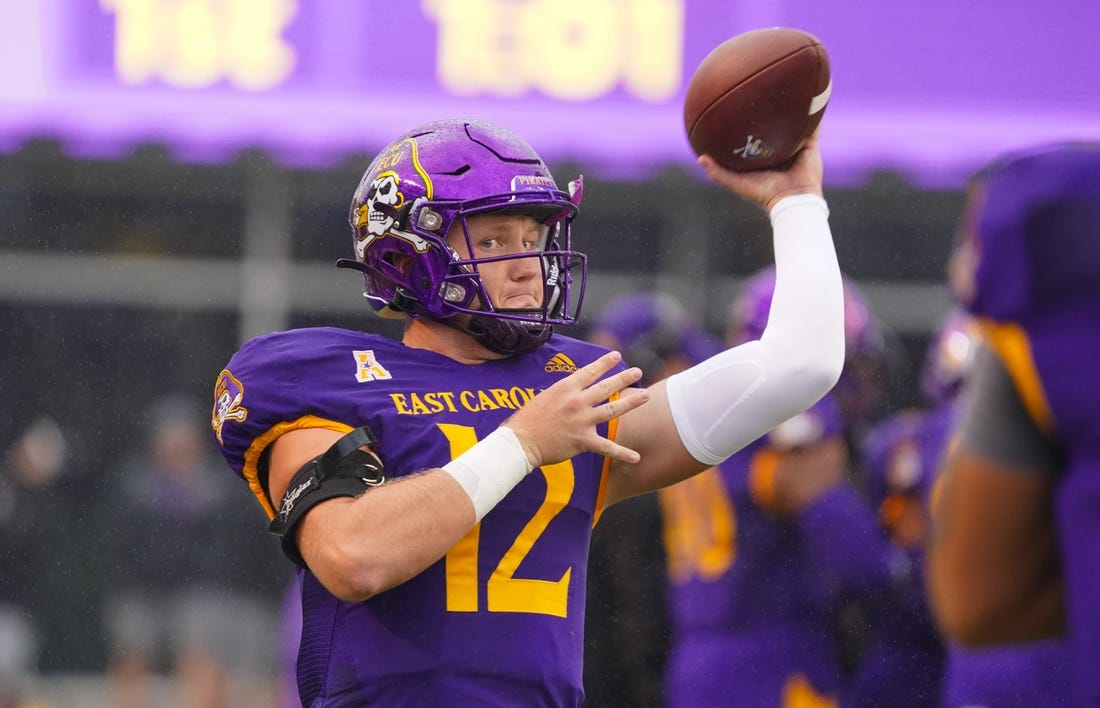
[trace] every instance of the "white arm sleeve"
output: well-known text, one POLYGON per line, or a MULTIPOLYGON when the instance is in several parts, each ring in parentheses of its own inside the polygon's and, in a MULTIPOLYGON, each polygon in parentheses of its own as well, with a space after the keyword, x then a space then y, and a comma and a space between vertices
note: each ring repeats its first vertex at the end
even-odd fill
POLYGON ((845 346, 842 279, 828 223, 828 207, 821 197, 806 194, 782 198, 771 210, 776 268, 776 283, 766 328, 760 339, 739 345, 667 379, 667 394, 673 419, 686 449, 699 461, 714 466, 776 426, 811 406, 835 385, 843 368, 845 346))

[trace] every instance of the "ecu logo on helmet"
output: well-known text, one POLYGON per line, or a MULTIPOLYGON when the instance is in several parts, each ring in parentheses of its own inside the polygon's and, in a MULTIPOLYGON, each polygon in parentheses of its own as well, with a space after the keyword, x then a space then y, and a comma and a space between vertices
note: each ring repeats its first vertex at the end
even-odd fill
POLYGON ((391 170, 379 173, 370 184, 362 200, 362 204, 356 211, 356 228, 357 236, 356 245, 357 257, 361 259, 366 248, 373 240, 384 235, 392 229, 405 202, 405 198, 400 189, 400 179, 396 172, 391 170))

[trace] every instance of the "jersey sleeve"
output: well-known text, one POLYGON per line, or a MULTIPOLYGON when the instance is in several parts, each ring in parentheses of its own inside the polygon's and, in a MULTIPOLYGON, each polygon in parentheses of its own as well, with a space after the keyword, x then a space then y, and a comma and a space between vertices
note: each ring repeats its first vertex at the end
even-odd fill
POLYGON ((302 386, 303 356, 308 356, 310 345, 304 338, 281 333, 259 337, 248 342, 232 357, 215 381, 212 426, 220 451, 232 469, 246 481, 269 516, 273 517, 274 511, 261 481, 258 466, 263 451, 282 434, 296 428, 322 427, 348 433, 352 427, 332 420, 327 420, 312 413, 302 386))
POLYGON ((968 382, 966 405, 960 428, 960 444, 1010 469, 1052 469, 1056 465, 1057 455, 1055 445, 1041 430, 1038 423, 1028 412, 1004 364, 990 349, 983 348, 976 359, 973 373, 968 382))

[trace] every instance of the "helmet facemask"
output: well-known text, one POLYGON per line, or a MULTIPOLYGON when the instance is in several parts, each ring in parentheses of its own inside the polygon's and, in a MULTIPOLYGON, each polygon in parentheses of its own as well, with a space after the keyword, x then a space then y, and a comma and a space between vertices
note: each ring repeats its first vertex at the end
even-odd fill
POLYGON ((449 246, 450 261, 438 292, 440 305, 437 311, 452 313, 438 319, 469 334, 495 352, 511 355, 534 351, 548 339, 555 324, 575 324, 583 297, 587 257, 568 248, 574 209, 536 207, 511 207, 481 211, 476 208, 458 210, 452 222, 461 231, 467 254, 474 254, 474 237, 470 234, 469 218, 483 214, 519 214, 533 216, 538 223, 539 234, 534 251, 486 257, 465 257, 449 246), (482 280, 482 269, 485 265, 528 259, 538 264, 541 289, 538 306, 530 308, 507 308, 495 305, 482 280), (574 271, 580 267, 579 291, 573 296, 574 271), (453 316, 460 313, 472 315, 468 321, 453 316), (568 245, 563 249, 560 245, 562 239, 568 245))

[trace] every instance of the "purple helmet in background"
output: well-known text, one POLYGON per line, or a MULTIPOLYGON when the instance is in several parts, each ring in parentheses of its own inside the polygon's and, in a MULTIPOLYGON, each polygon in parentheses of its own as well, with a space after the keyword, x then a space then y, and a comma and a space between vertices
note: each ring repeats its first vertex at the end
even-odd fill
MULTIPOLYGON (((767 324, 776 280, 776 272, 774 266, 767 266, 748 277, 740 291, 731 304, 727 322, 727 338, 732 346, 760 338, 767 324)), ((875 319, 864 294, 849 278, 843 277, 846 348, 847 354, 857 353, 880 357, 885 349, 885 339, 881 329, 875 319)))
POLYGON ((969 185, 957 247, 951 258, 949 274, 956 301, 974 315, 994 320, 1021 322, 1039 312, 1070 305, 1093 312, 1100 297, 1096 273, 1100 255, 1100 240, 1096 236, 1096 225, 1100 219, 1100 142, 1059 142, 1022 149, 1003 156, 979 172, 969 185))
POLYGON ((546 165, 528 143, 507 129, 487 122, 468 120, 442 120, 414 128, 383 149, 366 170, 353 197, 348 219, 354 234, 355 258, 338 260, 338 265, 363 271, 366 297, 375 311, 384 316, 433 318, 465 330, 493 351, 510 355, 533 351, 549 339, 553 325, 574 323, 579 313, 586 279, 586 256, 571 250, 571 227, 582 194, 580 179, 570 184, 570 193, 560 191, 546 165), (532 214, 545 228, 539 251, 483 259, 463 258, 444 241, 452 227, 460 225, 471 248, 467 217, 488 212, 532 214), (543 297, 541 308, 518 310, 495 309, 481 283, 479 264, 519 258, 537 258, 542 271, 543 297), (462 312, 475 315, 465 328, 447 320, 462 312), (572 270, 579 266, 579 280, 574 287, 572 270))
MULTIPOLYGON (((865 295, 848 277, 843 277, 846 357, 844 370, 834 390, 840 408, 850 425, 865 423, 879 416, 883 412, 886 396, 886 342, 883 330, 875 318, 865 295)), ((727 343, 732 346, 760 338, 767 325, 776 278, 775 266, 768 266, 757 271, 748 277, 731 304, 727 321, 727 343)))
POLYGON ((920 390, 930 403, 941 403, 953 399, 962 386, 979 346, 979 341, 972 317, 960 308, 956 308, 944 319, 926 351, 920 377, 920 390))
POLYGON ((673 355, 682 355, 686 366, 697 364, 722 350, 721 342, 701 329, 680 302, 671 296, 663 293, 643 292, 619 296, 611 301, 594 319, 589 332, 589 339, 622 352, 627 363, 642 368, 647 383, 652 381, 662 367, 663 362, 673 355))

